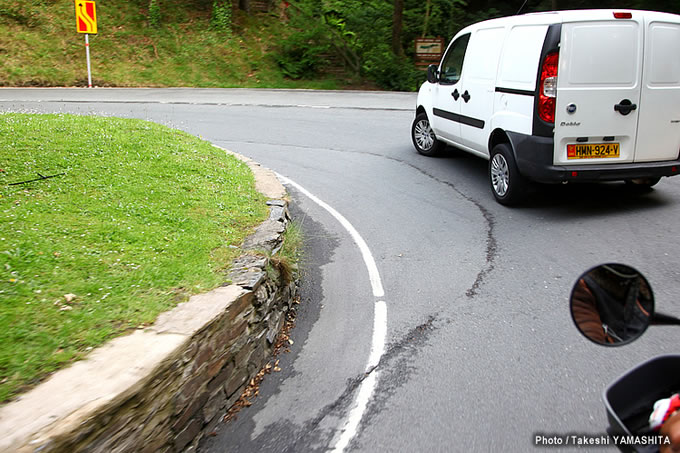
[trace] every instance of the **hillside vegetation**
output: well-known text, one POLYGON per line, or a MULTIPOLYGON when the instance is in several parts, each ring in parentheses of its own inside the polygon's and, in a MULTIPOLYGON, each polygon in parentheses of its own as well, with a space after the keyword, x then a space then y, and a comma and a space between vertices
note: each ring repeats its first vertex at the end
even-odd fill
MULTIPOLYGON (((488 0, 114 0, 96 1, 99 34, 90 38, 94 85, 100 86, 143 86, 319 88, 379 88, 395 90, 415 90, 425 77, 414 65, 414 41, 417 36, 442 37, 448 40, 466 24, 489 18, 550 9, 617 8, 646 9, 680 13, 680 2, 675 0, 519 0, 512 2, 495 2, 488 0)), ((84 37, 76 32, 74 0, 0 0, 0 86, 85 86, 87 82, 84 37)))
MULTIPOLYGON (((286 31, 286 24, 274 13, 253 13, 249 15, 236 10, 231 18, 229 29, 216 27, 212 19, 212 8, 189 2, 163 2, 158 23, 150 23, 148 3, 122 0, 110 1, 96 1, 99 34, 90 36, 93 84, 97 86, 144 87, 189 86, 198 87, 262 87, 339 88, 359 82, 355 77, 319 74, 312 80, 295 80, 284 76, 272 54, 275 45, 286 31)), ((0 0, 0 86, 87 86, 87 76, 84 35, 76 33, 74 4, 73 0, 52 0, 21 2, 0 0)))

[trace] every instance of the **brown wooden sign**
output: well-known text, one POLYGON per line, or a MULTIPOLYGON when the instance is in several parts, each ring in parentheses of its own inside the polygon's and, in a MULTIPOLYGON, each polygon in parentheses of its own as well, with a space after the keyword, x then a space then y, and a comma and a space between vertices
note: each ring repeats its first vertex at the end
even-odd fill
POLYGON ((425 67, 429 65, 440 61, 445 49, 445 42, 444 38, 416 38, 415 43, 415 54, 416 66, 421 67, 425 67))
POLYGON ((443 38, 416 38, 415 43, 415 51, 417 60, 426 60, 430 61, 435 60, 440 60, 444 50, 445 42, 443 38))

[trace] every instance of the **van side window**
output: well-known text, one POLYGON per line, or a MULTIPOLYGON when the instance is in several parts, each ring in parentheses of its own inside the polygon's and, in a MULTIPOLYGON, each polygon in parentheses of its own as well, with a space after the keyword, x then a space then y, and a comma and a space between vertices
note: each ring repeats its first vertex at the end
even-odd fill
POLYGON ((452 43, 442 61, 440 72, 440 83, 442 84, 451 85, 457 83, 460 79, 466 50, 470 37, 469 33, 459 37, 452 43))

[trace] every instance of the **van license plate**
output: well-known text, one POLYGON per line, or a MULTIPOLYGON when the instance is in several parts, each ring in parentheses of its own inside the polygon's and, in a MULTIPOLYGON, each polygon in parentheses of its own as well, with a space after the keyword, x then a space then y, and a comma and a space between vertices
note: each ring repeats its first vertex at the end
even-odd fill
POLYGON ((620 155, 620 148, 619 143, 595 143, 591 144, 573 144, 567 145, 567 159, 573 159, 598 158, 618 158, 620 155))

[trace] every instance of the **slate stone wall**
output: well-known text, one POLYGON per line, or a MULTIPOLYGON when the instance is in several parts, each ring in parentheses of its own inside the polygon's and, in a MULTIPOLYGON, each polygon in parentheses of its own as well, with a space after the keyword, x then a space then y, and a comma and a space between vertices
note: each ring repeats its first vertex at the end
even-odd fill
MULTIPOLYGON (((296 281, 286 281, 267 255, 278 252, 289 218, 286 200, 270 200, 270 216, 246 242, 243 255, 233 263, 231 276, 232 284, 240 286, 237 297, 225 304, 226 308, 197 329, 150 373, 129 389, 113 398, 109 404, 75 423, 75 427, 65 430, 43 442, 24 445, 19 451, 61 452, 179 452, 192 451, 202 438, 219 424, 227 411, 238 399, 249 382, 265 364, 273 352, 273 345, 296 295, 296 281)), ((157 334, 173 334, 175 321, 171 320, 155 329, 157 334)))

